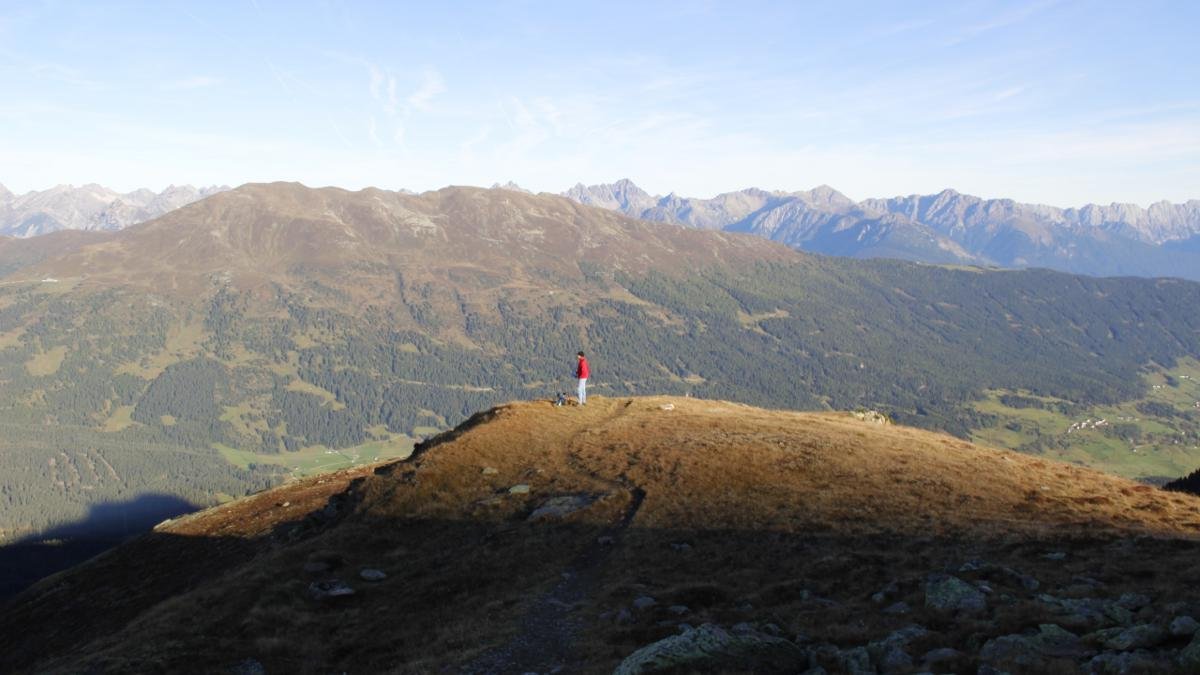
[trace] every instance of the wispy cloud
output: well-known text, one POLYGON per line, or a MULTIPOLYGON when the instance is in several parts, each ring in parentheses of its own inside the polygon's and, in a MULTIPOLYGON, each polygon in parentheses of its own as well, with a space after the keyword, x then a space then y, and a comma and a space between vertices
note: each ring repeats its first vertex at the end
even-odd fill
POLYGON ((1062 0, 1038 0, 1010 8, 983 21, 966 26, 956 35, 947 40, 947 46, 964 42, 989 32, 1019 24, 1056 5, 1061 4, 1062 0))
POLYGON ((425 68, 422 73, 422 81, 418 88, 406 98, 406 109, 411 110, 428 111, 430 107, 430 101, 435 97, 447 91, 444 80, 438 71, 431 68, 425 68))
POLYGON ((204 75, 200 75, 164 82, 160 86, 160 90, 165 91, 182 91, 199 89, 218 86, 224 83, 224 79, 219 77, 204 75))

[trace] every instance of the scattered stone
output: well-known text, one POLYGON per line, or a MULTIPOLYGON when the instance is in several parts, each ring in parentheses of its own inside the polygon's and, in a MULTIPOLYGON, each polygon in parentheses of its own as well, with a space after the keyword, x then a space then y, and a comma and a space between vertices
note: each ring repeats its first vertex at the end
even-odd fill
POLYGON ((1148 624, 1139 624, 1124 629, 1115 636, 1107 640, 1104 644, 1110 649, 1121 651, 1129 651, 1137 649, 1155 647, 1168 639, 1168 633, 1159 626, 1148 624))
POLYGON ((528 494, 530 491, 530 486, 527 484, 517 484, 512 486, 507 490, 511 494, 528 494))
POLYGON ((876 425, 886 425, 890 423, 889 417, 875 410, 867 410, 865 411, 857 411, 853 413, 855 418, 876 425))
POLYGON ((963 653, 958 650, 946 647, 931 650, 922 657, 922 662, 925 667, 930 668, 951 662, 962 657, 963 653))
POLYGON ((615 538, 609 535, 605 535, 597 538, 597 543, 601 545, 608 546, 615 544, 615 538))
POLYGON ((363 580, 371 582, 378 582, 387 578, 387 574, 381 570, 370 568, 365 568, 360 571, 359 575, 363 580))
POLYGON ((904 600, 891 605, 883 610, 883 613, 891 615, 904 615, 911 612, 911 608, 904 600))
POLYGON ((913 625, 893 632, 885 638, 871 642, 866 647, 871 659, 883 673, 889 673, 908 672, 913 667, 913 661, 907 650, 911 641, 928 635, 928 631, 921 626, 913 625))
POLYGON ((331 570, 331 564, 325 561, 308 561, 303 566, 303 571, 310 574, 321 574, 331 570))
POLYGON ((1178 662, 1185 672, 1200 672, 1200 634, 1197 634, 1192 640, 1180 653, 1178 657, 1178 662))
POLYGON ((984 581, 977 581, 974 586, 986 595, 993 594, 994 590, 991 585, 984 581))
POLYGON ((1050 552, 1041 556, 1045 559, 1053 561, 1061 561, 1066 559, 1067 555, 1065 552, 1050 552))
POLYGON ((692 550, 692 546, 688 543, 684 542, 680 542, 678 543, 671 543, 670 545, 673 550, 677 552, 684 553, 690 552, 692 550))
POLYGON ((653 597, 647 596, 640 596, 633 601, 633 607, 638 610, 644 610, 657 604, 657 601, 653 597))
POLYGON ((755 608, 753 604, 748 601, 744 601, 740 603, 734 608, 738 611, 746 613, 754 611, 755 608))
POLYGON ((892 580, 882 589, 871 596, 871 600, 876 604, 882 604, 891 598, 896 596, 900 591, 898 582, 896 580, 892 580))
POLYGON ((552 497, 544 502, 530 514, 527 519, 530 523, 546 519, 554 519, 561 518, 587 507, 594 502, 594 497, 584 494, 564 495, 552 497))
POLYGON ((665 411, 670 411, 675 409, 674 405, 670 403, 659 405, 659 409, 665 411))
POLYGON ((1200 628, 1200 622, 1198 622, 1192 617, 1187 615, 1183 615, 1175 618, 1171 623, 1169 629, 1171 635, 1177 637, 1182 637, 1194 635, 1200 628))
POLYGON ((1088 665, 1088 672, 1099 675, 1129 675, 1145 673, 1164 673, 1173 671, 1171 662, 1162 655, 1138 650, 1134 652, 1104 652, 1092 658, 1088 665))
POLYGON ((228 671, 229 675, 266 675, 266 670, 262 663, 254 659, 246 659, 231 666, 228 671))
POLYGON ((1116 605, 1131 611, 1136 611, 1150 604, 1151 600, 1146 595, 1135 593, 1123 593, 1116 602, 1116 605))
POLYGON ((280 506, 284 508, 288 507, 290 506, 290 502, 288 501, 284 501, 280 506))
POLYGON ((840 651, 838 657, 838 663, 840 671, 849 675, 861 675, 874 674, 875 670, 872 665, 870 655, 866 648, 862 646, 840 651))
POLYGON ((626 608, 622 608, 616 613, 615 620, 618 624, 631 624, 635 622, 635 616, 626 608))
POLYGON ((495 475, 499 473, 498 469, 488 466, 490 467, 484 467, 481 471, 481 475, 495 475))
POLYGON ((355 594, 355 590, 339 580, 333 579, 324 581, 314 582, 309 585, 309 592, 314 598, 319 600, 338 597, 350 596, 355 594))
POLYGON ((614 675, 630 675, 668 671, 713 671, 728 670, 757 672, 778 670, 795 672, 809 664, 807 651, 784 639, 754 632, 732 633, 712 624, 704 624, 696 628, 663 639, 640 648, 625 658, 614 671, 614 675))
POLYGON ((1014 669, 1021 672, 1036 672, 1044 667, 1048 661, 1058 659, 1077 659, 1090 656, 1095 653, 1086 647, 1076 635, 1054 624, 1042 624, 1035 634, 1015 634, 998 637, 986 642, 980 651, 979 656, 981 662, 999 669, 1014 669))
POLYGON ((1060 623, 1077 630, 1092 631, 1114 625, 1131 623, 1132 615, 1129 611, 1110 602, 1093 598, 1072 599, 1068 598, 1059 598, 1046 594, 1037 595, 1037 600, 1057 615, 1060 623))
POLYGON ((668 608, 668 612, 675 615, 680 616, 686 614, 690 611, 688 607, 684 605, 673 605, 668 608))
POLYGON ((925 587, 926 607, 937 610, 970 613, 977 613, 986 610, 986 600, 983 593, 971 585, 956 577, 945 575, 934 575, 928 580, 925 587))

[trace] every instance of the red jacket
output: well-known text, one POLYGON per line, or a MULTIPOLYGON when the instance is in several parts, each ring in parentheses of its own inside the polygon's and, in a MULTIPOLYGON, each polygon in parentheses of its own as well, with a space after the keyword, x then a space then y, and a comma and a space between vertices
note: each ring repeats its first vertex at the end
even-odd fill
POLYGON ((589 367, 586 358, 581 358, 578 362, 576 372, 576 377, 580 379, 585 379, 589 377, 589 367))

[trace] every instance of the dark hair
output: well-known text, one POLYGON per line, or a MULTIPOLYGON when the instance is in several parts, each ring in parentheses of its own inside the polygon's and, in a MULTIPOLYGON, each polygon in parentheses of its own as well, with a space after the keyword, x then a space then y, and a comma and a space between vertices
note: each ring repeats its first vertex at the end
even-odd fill
POLYGON ((579 351, 576 356, 583 357, 585 356, 583 351, 579 351))

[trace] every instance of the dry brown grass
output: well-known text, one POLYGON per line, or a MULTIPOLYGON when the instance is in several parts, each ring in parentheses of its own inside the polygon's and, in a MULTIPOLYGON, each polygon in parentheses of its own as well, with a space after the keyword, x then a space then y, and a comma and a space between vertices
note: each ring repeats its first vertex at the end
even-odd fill
MULTIPOLYGON (((1195 602, 1200 499, 1037 458, 979 447, 942 435, 893 426, 877 427, 844 414, 798 414, 685 398, 595 399, 583 408, 528 402, 503 406, 425 444, 411 460, 310 478, 177 521, 79 568, 43 581, 0 615, 0 667, 49 671, 212 672, 253 657, 273 672, 433 672, 462 665, 520 632, 524 616, 631 506, 635 489, 646 495, 630 526, 606 553, 586 596, 568 614, 580 627, 570 671, 604 672, 640 645, 673 633, 677 623, 772 621, 785 631, 847 646, 858 645, 915 621, 935 632, 915 650, 943 646, 978 647, 983 639, 1055 620, 1016 579, 989 570, 966 574, 1010 598, 990 616, 973 620, 943 616, 922 608, 925 576, 979 558, 1038 577, 1042 592, 1078 593, 1079 578, 1094 579, 1108 596, 1135 589, 1161 601, 1195 602), (564 519, 529 523, 527 515, 550 496, 569 493, 594 494, 593 505, 564 519), (321 603, 307 596, 308 583, 321 576, 342 577, 359 590, 353 598, 321 603), (892 581, 913 614, 884 616, 869 597, 892 581), (622 624, 611 618, 640 594, 656 597, 659 605, 622 624), (375 585, 357 581, 362 566, 386 570, 389 579, 375 585), (306 574, 303 565, 318 559, 335 565, 326 575, 306 574), (313 518, 333 499, 342 506, 333 520, 313 518), (518 482, 532 487, 527 496, 507 493, 518 482), (666 611, 674 603, 690 608, 682 618, 666 611), (1047 551, 1066 552, 1064 562, 1042 558, 1047 551)), ((979 665, 966 656, 955 668, 970 672, 979 665)))

